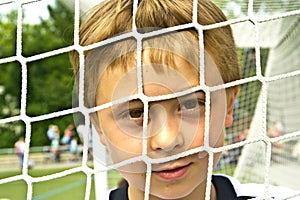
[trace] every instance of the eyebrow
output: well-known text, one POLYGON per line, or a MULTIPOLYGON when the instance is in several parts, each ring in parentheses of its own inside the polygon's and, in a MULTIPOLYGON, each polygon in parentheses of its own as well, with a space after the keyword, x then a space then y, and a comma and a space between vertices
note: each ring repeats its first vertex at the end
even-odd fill
POLYGON ((140 104, 143 105, 143 102, 139 99, 135 99, 127 101, 126 102, 115 105, 112 106, 112 110, 115 111, 117 111, 121 109, 125 106, 128 105, 129 108, 131 104, 135 105, 136 103, 136 105, 140 104))
POLYGON ((184 95, 181 97, 179 98, 186 98, 190 96, 194 95, 199 98, 200 97, 205 97, 206 96, 204 91, 200 90, 198 91, 184 95))
MULTIPOLYGON (((194 92, 180 96, 178 96, 173 98, 162 100, 148 102, 151 103, 152 103, 164 101, 176 99, 190 98, 191 96, 195 95, 196 98, 205 98, 205 92, 201 90, 194 92)), ((138 99, 134 99, 126 102, 115 105, 112 106, 112 110, 117 111, 121 109, 125 106, 128 105, 129 108, 130 106, 131 105, 135 105, 139 106, 140 105, 144 105, 142 101, 143 100, 138 99)))

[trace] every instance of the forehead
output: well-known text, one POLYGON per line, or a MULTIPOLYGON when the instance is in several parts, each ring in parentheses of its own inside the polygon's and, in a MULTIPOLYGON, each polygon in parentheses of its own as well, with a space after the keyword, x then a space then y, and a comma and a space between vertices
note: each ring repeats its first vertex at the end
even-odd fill
MULTIPOLYGON (((174 34, 155 38, 143 41, 142 60, 142 64, 141 78, 143 82, 143 89, 146 95, 150 96, 161 95, 168 93, 173 93, 185 90, 199 85, 199 68, 200 64, 199 47, 197 41, 188 37, 183 33, 176 33, 174 34), (161 86, 156 94, 151 94, 151 90, 150 85, 161 86), (159 94, 163 87, 169 91, 165 91, 159 94)), ((133 40, 125 40, 99 49, 93 52, 87 57, 86 70, 85 78, 87 86, 87 92, 84 92, 87 96, 89 107, 95 106, 94 101, 97 105, 105 103, 137 93, 138 83, 138 75, 136 67, 137 57, 136 42, 133 40)), ((214 62, 207 53, 204 53, 205 67, 205 77, 208 73, 211 78, 206 78, 205 83, 210 86, 212 82, 223 83, 215 80, 219 73, 214 62)))
MULTIPOLYGON (((171 94, 183 91, 200 85, 200 79, 199 66, 194 66, 183 58, 175 55, 170 65, 166 62, 157 63, 159 62, 154 63, 149 60, 148 53, 143 54, 142 77, 142 86, 144 94, 150 97, 171 94)), ((125 98, 138 92, 138 75, 136 65, 132 65, 125 71, 122 66, 116 66, 114 69, 106 70, 100 78, 96 94, 96 104, 99 105, 113 101, 118 99, 125 98)), ((222 84, 223 81, 214 62, 209 55, 205 57, 205 81, 206 85, 211 86, 222 84)))
MULTIPOLYGON (((187 62, 183 59, 179 57, 174 57, 174 62, 177 66, 171 66, 164 63, 149 63, 149 60, 145 59, 144 60, 142 68, 142 85, 144 94, 148 96, 153 96, 164 95, 178 92, 183 91, 192 87, 199 85, 199 74, 197 69, 192 66, 187 62)), ((137 93, 138 91, 138 75, 136 67, 132 65, 128 70, 124 71, 121 67, 117 67, 114 69, 105 71, 100 78, 97 93, 97 100, 99 99, 101 104, 137 93)))

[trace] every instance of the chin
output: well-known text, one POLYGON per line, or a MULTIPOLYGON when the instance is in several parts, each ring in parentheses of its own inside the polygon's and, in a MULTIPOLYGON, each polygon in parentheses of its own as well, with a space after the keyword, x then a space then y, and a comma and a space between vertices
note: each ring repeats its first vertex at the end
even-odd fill
POLYGON ((194 185, 194 187, 189 184, 190 185, 187 185, 183 183, 184 184, 178 184, 180 185, 173 187, 175 186, 169 187, 168 186, 161 188, 163 187, 152 187, 152 190, 151 188, 152 184, 150 187, 150 195, 157 197, 161 199, 178 199, 182 198, 187 197, 192 194, 195 189, 197 186, 198 185, 194 185))
MULTIPOLYGON (((155 197, 161 199, 169 200, 173 199, 178 199, 182 198, 187 197, 198 187, 197 183, 193 184, 195 185, 184 183, 175 183, 169 185, 165 185, 163 186, 154 183, 150 185, 150 197, 155 197)), ((145 184, 145 179, 141 178, 144 176, 141 174, 136 174, 128 176, 128 174, 124 175, 131 186, 132 187, 138 190, 139 190, 140 194, 144 194, 145 184)))

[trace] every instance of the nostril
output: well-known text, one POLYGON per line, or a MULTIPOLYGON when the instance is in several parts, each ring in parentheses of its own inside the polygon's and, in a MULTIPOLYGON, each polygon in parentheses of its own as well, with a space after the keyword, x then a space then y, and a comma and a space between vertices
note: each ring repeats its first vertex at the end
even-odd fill
POLYGON ((157 146, 154 150, 158 151, 171 152, 179 152, 177 151, 181 148, 182 144, 181 140, 176 137, 175 137, 172 142, 172 140, 170 141, 169 139, 168 143, 159 143, 164 145, 157 146))
POLYGON ((164 149, 159 147, 155 150, 160 151, 164 149))

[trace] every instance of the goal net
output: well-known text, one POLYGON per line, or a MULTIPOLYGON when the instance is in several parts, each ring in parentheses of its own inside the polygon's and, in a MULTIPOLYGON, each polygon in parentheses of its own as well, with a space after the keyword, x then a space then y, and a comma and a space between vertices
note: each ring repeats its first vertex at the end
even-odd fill
POLYGON ((243 6, 248 13, 248 17, 256 11, 255 20, 242 22, 232 25, 237 45, 241 49, 242 58, 241 65, 244 78, 248 77, 253 80, 241 85, 241 92, 238 98, 236 109, 236 120, 233 126, 227 130, 227 135, 229 139, 229 143, 234 143, 238 141, 246 141, 246 145, 240 148, 229 150, 225 155, 222 162, 228 165, 230 161, 230 156, 235 158, 234 172, 234 176, 243 182, 270 183, 274 185, 282 185, 299 190, 299 179, 297 171, 299 164, 299 143, 300 139, 299 134, 299 113, 300 111, 298 98, 300 93, 299 86, 300 77, 299 76, 300 62, 298 56, 300 52, 299 25, 300 21, 299 12, 299 3, 278 1, 266 1, 262 2, 258 1, 250 2, 243 6), (264 11, 259 11, 262 5, 265 6, 264 11))
MULTIPOLYGON (((299 163, 299 156, 297 152, 299 152, 299 122, 299 101, 297 97, 300 93, 299 86, 300 77, 298 76, 300 63, 297 57, 300 52, 298 45, 300 41, 298 36, 300 18, 296 15, 262 23, 259 32, 263 37, 259 38, 259 44, 263 49, 258 49, 260 56, 259 60, 261 69, 266 81, 260 88, 258 95, 257 102, 253 102, 255 107, 249 127, 248 139, 252 139, 262 137, 266 139, 250 145, 246 145, 239 160, 235 174, 240 179, 244 181, 257 182, 265 182, 267 178, 273 184, 285 185, 290 187, 299 189, 299 182, 295 177, 297 174, 296 170, 299 163), (267 48, 268 53, 267 58, 264 58, 264 48, 267 48), (261 64, 266 64, 262 67, 261 64)), ((242 45, 255 46, 254 43, 251 44, 244 40, 242 45)))
MULTIPOLYGON (((225 145, 219 162, 215 170, 210 169, 208 173, 223 173, 234 176, 242 182, 247 183, 261 183, 265 185, 265 200, 268 196, 268 184, 285 186, 300 191, 300 176, 298 169, 300 162, 300 40, 300 2, 292 0, 263 1, 241 0, 232 1, 220 0, 214 1, 227 14, 228 21, 203 27, 207 29, 217 28, 229 24, 232 28, 238 49, 243 78, 237 81, 242 89, 235 103, 234 118, 233 126, 226 129, 225 145)), ((23 179, 27 186, 27 199, 33 199, 33 183, 44 182, 80 172, 84 173, 86 177, 86 187, 84 191, 84 199, 90 199, 91 191, 95 191, 97 199, 101 199, 106 190, 112 187, 116 187, 121 178, 115 170, 119 165, 110 165, 105 147, 101 145, 94 127, 90 126, 89 111, 83 105, 83 77, 79 77, 79 96, 77 107, 33 117, 29 117, 26 112, 27 99, 28 63, 76 50, 81 53, 85 50, 96 48, 98 44, 83 47, 79 45, 78 29, 81 15, 100 1, 85 0, 63 1, 75 14, 74 35, 75 41, 73 45, 52 51, 23 58, 22 51, 22 25, 23 5, 28 4, 36 4, 37 0, 0 0, 0 9, 8 4, 16 4, 18 9, 18 17, 16 35, 16 55, 10 56, 2 56, 0 50, 0 66, 12 62, 19 62, 21 66, 22 82, 20 102, 21 106, 19 115, 4 118, 0 118, 0 125, 5 125, 21 120, 25 125, 26 138, 25 139, 26 147, 24 163, 28 164, 30 156, 30 143, 32 139, 32 123, 72 114, 81 113, 81 118, 78 123, 78 132, 91 133, 82 135, 84 148, 81 166, 46 176, 34 177, 28 173, 28 165, 23 165, 22 174, 0 179, 0 186, 23 179), (94 156, 93 167, 88 164, 88 154, 91 147, 102 155, 94 156), (95 182, 95 190, 93 190, 93 182, 95 182)), ((148 200, 150 175, 148 173, 145 188, 145 200, 148 200)), ((291 194, 291 199, 300 199, 300 194, 291 194)), ((209 189, 205 199, 209 199, 209 189)))

